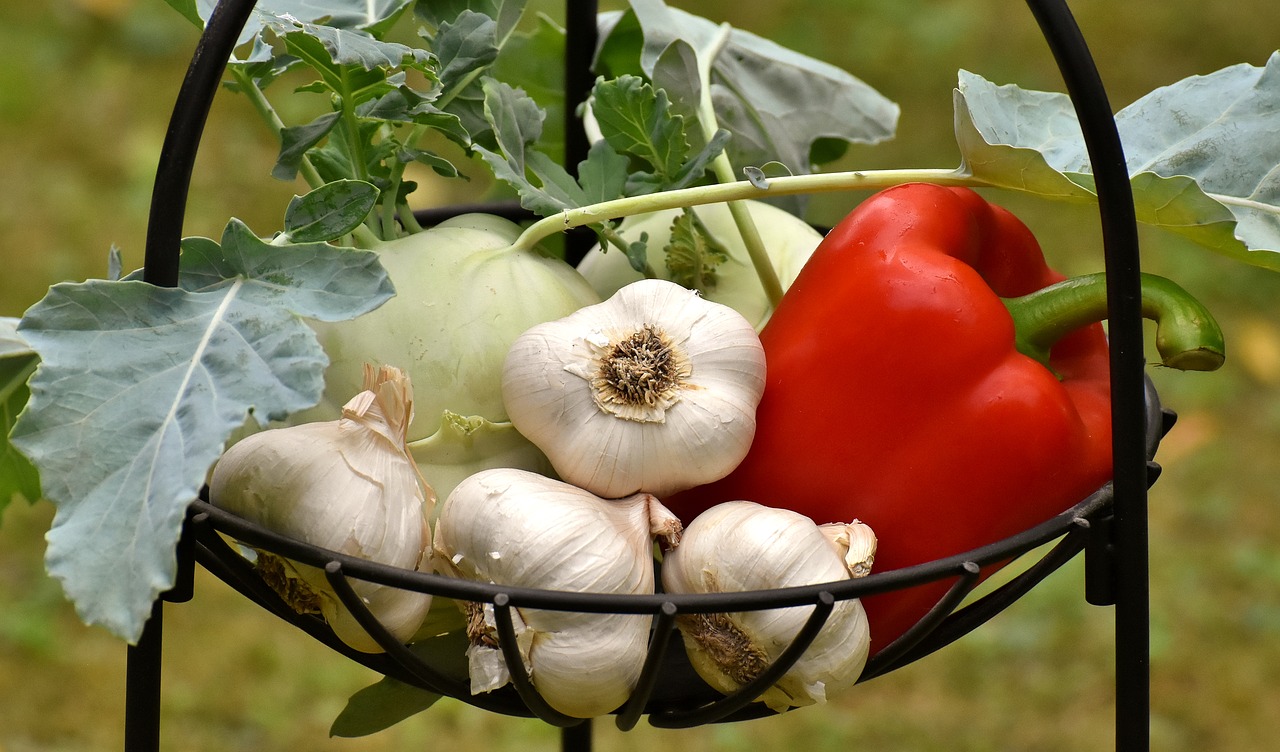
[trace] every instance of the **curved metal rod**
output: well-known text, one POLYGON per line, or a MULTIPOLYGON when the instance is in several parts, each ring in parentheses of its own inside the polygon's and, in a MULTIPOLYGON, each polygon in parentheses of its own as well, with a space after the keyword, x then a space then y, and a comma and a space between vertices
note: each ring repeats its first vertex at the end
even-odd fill
POLYGON ((900 666, 900 659, 926 637, 936 630, 978 584, 982 569, 972 561, 962 563, 958 579, 952 586, 919 621, 892 642, 869 659, 859 680, 865 681, 888 672, 900 666))
POLYGON ((220 0, 213 9, 197 44, 186 75, 178 93, 159 156, 153 188, 145 243, 143 279, 153 285, 176 286, 178 278, 179 249, 191 176, 205 124, 226 65, 241 31, 256 4, 256 0, 220 0))
POLYGON ((508 668, 511 683, 531 712, 539 719, 551 725, 563 728, 582 724, 586 719, 569 716, 551 707, 533 685, 529 672, 525 669, 523 657, 521 656, 511 610, 511 600, 505 593, 498 593, 493 600, 493 610, 499 645, 508 668))
POLYGON ((721 721, 759 699, 762 694, 780 680, 794 665, 817 637, 833 610, 836 599, 830 592, 820 591, 813 605, 814 610, 788 646, 767 669, 733 693, 702 707, 687 711, 664 711, 650 715, 650 724, 662 728, 684 728, 721 721))
POLYGON ((199 500, 193 503, 192 512, 207 513, 216 526, 242 542, 321 569, 330 561, 340 562, 348 576, 381 584, 463 600, 492 603, 498 593, 506 595, 514 606, 550 610, 601 613, 655 614, 668 602, 675 604, 681 613, 707 613, 730 610, 756 610, 812 605, 822 592, 829 592, 838 600, 848 600, 948 577, 968 560, 983 566, 1014 558, 1062 535, 1076 516, 1084 516, 1108 498, 1103 489, 1079 505, 1017 535, 959 555, 855 579, 770 590, 727 593, 664 594, 617 594, 569 592, 499 585, 398 568, 316 547, 274 532, 199 500))
POLYGON ((1083 550, 1087 539, 1089 524, 1085 518, 1077 518, 1078 529, 1072 530, 1050 551, 1029 568, 1001 586, 970 604, 954 612, 922 639, 899 655, 893 665, 885 667, 875 675, 879 676, 914 662, 952 643, 986 623, 1083 550))
POLYGON ((675 619, 678 612, 677 606, 669 601, 662 604, 654 619, 648 651, 637 684, 628 700, 616 717, 615 722, 618 729, 624 731, 634 728, 645 711, 646 706, 658 681, 661 666, 676 630, 675 619))
MULTIPOLYGON (((234 590, 269 613, 292 625, 330 649, 378 673, 399 678, 405 674, 384 654, 369 654, 354 650, 340 640, 323 620, 313 615, 299 614, 287 605, 275 591, 266 586, 261 577, 244 557, 234 551, 216 534, 203 537, 196 542, 195 553, 198 562, 234 590)), ((405 678, 405 683, 413 684, 413 680, 405 678)))
POLYGON ((1084 38, 1065 0, 1027 0, 1062 74, 1068 94, 1075 109, 1093 173, 1098 202, 1106 269, 1110 351, 1113 481, 1115 489, 1113 574, 1116 609, 1116 747, 1125 750, 1147 750, 1150 745, 1150 588, 1146 458, 1143 453, 1146 426, 1139 408, 1144 396, 1144 342, 1141 310, 1140 261, 1136 213, 1123 147, 1104 85, 1084 38))
POLYGON ((452 680, 424 662, 386 629, 379 619, 372 614, 363 600, 354 590, 344 573, 340 562, 332 561, 325 565, 324 572, 326 579, 344 607, 350 612, 360 626, 383 650, 386 654, 411 673, 422 687, 438 694, 456 696, 467 689, 463 683, 452 680))

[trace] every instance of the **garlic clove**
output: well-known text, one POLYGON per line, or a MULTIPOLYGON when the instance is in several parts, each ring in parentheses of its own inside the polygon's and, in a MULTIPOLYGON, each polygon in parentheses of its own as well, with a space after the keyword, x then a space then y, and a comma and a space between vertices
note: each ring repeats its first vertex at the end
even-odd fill
POLYGON ((818 527, 841 555, 851 576, 855 578, 865 577, 871 573, 874 563, 878 540, 871 528, 857 519, 850 523, 826 523, 818 527))
MULTIPOLYGON (((828 534, 803 515, 746 501, 731 501, 710 508, 693 520, 685 530, 679 545, 663 557, 661 582, 669 593, 742 592, 842 581, 852 576, 843 551, 834 546, 828 534)), ((734 692, 763 672, 790 644, 811 613, 813 607, 794 607, 782 609, 680 616, 677 620, 692 666, 708 684, 726 694, 734 692)), ((858 600, 838 601, 817 638, 788 672, 759 699, 778 713, 788 708, 825 702, 831 694, 855 684, 867 660, 870 635, 865 612, 858 600)), ((840 534, 856 539, 865 560, 868 531, 858 523, 840 534)))
MULTIPOLYGON (((406 431, 412 416, 412 387, 403 372, 387 365, 379 369, 366 367, 365 389, 346 403, 341 420, 272 429, 250 435, 226 450, 209 480, 212 504, 280 533, 326 549, 407 569, 421 568, 430 538, 427 519, 436 499, 404 447, 406 431)), ((320 569, 260 552, 259 566, 273 586, 300 612, 320 611, 339 639, 363 653, 382 650, 340 602, 320 569)), ((401 641, 408 641, 426 616, 431 596, 353 579, 352 587, 382 624, 401 641)))
MULTIPOLYGON (((432 544, 437 571, 466 579, 567 592, 654 593, 653 544, 655 537, 670 539, 679 535, 679 520, 648 493, 607 501, 577 487, 526 471, 508 468, 480 471, 458 484, 441 507, 432 544)), ((647 653, 651 616, 513 608, 522 659, 538 692, 555 710, 576 717, 592 717, 611 712, 624 703, 637 683, 647 653)), ((467 604, 472 692, 490 691, 510 681, 497 639, 492 604, 467 604)))
POLYGON ((513 425, 545 453, 560 477, 603 498, 615 498, 642 491, 662 496, 723 477, 744 458, 755 432, 755 410, 763 393, 765 366, 763 349, 752 325, 733 309, 704 300, 695 292, 663 280, 643 280, 624 287, 604 303, 585 307, 562 319, 537 325, 518 337, 504 362, 503 400, 513 425))

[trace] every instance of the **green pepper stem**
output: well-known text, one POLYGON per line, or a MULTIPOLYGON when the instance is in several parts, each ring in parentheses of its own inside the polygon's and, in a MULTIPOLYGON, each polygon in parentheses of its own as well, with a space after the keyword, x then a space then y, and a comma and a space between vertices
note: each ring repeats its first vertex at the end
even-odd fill
MULTIPOLYGON (((1220 367, 1225 359, 1224 335, 1211 313, 1185 290, 1167 278, 1141 273, 1142 316, 1156 323, 1155 344, 1163 365, 1181 370, 1212 371, 1220 367)), ((1069 279, 1024 296, 1004 300, 1015 322, 1017 350, 1048 366, 1051 347, 1067 334, 1108 317, 1105 273, 1098 273, 1069 279)))

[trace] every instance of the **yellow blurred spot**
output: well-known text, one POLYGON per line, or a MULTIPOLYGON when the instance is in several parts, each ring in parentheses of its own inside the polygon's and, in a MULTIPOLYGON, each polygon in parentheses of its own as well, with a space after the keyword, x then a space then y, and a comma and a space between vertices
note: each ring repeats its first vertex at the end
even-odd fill
POLYGON ((75 0, 74 5, 83 12, 91 16, 105 20, 117 20, 129 12, 136 3, 135 0, 75 0))
POLYGON ((1157 459, 1161 464, 1171 465, 1186 457, 1190 456, 1219 437, 1222 432, 1220 422, 1210 411, 1196 410, 1188 412, 1179 412, 1178 420, 1173 428, 1160 442, 1157 459))
POLYGON ((1271 385, 1280 385, 1280 327, 1273 321, 1259 317, 1251 317, 1244 320, 1233 334, 1229 347, 1229 357, 1235 360, 1251 377, 1264 384, 1271 385))

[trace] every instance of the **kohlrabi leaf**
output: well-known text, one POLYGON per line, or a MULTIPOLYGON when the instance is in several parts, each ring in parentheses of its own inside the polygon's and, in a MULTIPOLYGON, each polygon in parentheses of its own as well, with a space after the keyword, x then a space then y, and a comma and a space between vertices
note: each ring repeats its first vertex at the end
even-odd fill
POLYGON ((483 83, 485 96, 484 113, 493 133, 497 148, 496 152, 480 146, 473 147, 498 177, 517 189, 523 206, 539 214, 548 215, 578 203, 565 195, 565 189, 572 178, 554 162, 535 149, 541 133, 543 113, 536 103, 522 91, 487 77, 483 83), (540 179, 535 172, 539 170, 545 174, 540 179))
POLYGON ((496 24, 495 30, 499 39, 505 38, 512 33, 524 12, 528 0, 432 0, 415 4, 415 16, 428 24, 437 28, 457 20, 467 11, 483 15, 495 20, 496 24))
MULTIPOLYGON (((893 136, 899 108, 863 81, 838 68, 783 47, 771 41, 736 28, 712 64, 713 99, 719 124, 734 134, 727 150, 734 166, 756 165, 779 160, 797 175, 812 171, 811 150, 818 139, 837 139, 853 143, 876 143, 893 136)), ((608 29, 599 58, 606 63, 622 67, 608 71, 611 76, 640 71, 653 80, 656 66, 667 47, 682 39, 700 56, 721 31, 718 24, 664 4, 661 0, 631 0, 631 9, 617 19, 604 19, 608 29), (639 58, 639 71, 626 67, 625 61, 639 58)), ((655 80, 656 85, 666 87, 665 82, 655 80)))
POLYGON ((272 245, 259 239, 242 223, 232 220, 219 243, 198 237, 183 242, 179 288, 157 287, 135 279, 58 284, 25 315, 18 329, 42 361, 29 382, 31 397, 12 432, 12 441, 40 471, 44 495, 58 507, 48 538, 47 570, 59 580, 85 623, 100 624, 129 642, 139 638, 154 599, 174 582, 176 546, 184 514, 231 435, 251 411, 263 422, 312 406, 321 399, 326 356, 303 317, 330 320, 350 318, 377 307, 394 293, 375 253, 320 244, 272 245))
POLYGON ((10 444, 9 435, 18 415, 25 406, 29 396, 27 382, 36 367, 39 358, 17 331, 18 318, 0 317, 0 519, 3 519, 3 511, 16 494, 34 503, 40 498, 39 474, 33 465, 10 444))
POLYGON ((1119 112, 1116 118, 1135 192, 1144 196, 1139 202, 1139 219, 1181 233, 1201 244, 1245 261, 1280 271, 1280 53, 1274 53, 1263 67, 1240 64, 1203 76, 1195 76, 1154 91, 1119 112))
MULTIPOLYGON (((1280 54, 1273 55, 1264 68, 1241 64, 1155 90, 1117 113, 1115 119, 1125 153, 1138 220, 1185 236, 1211 250, 1259 266, 1280 270, 1280 54)), ((996 86, 975 75, 962 71, 956 97, 957 134, 966 166, 986 182, 1050 196, 1091 198, 1094 184, 1087 152, 1070 102, 1066 95, 1027 91, 1014 86, 996 86)))
POLYGON ((444 22, 432 41, 432 50, 440 61, 439 76, 441 87, 446 91, 465 87, 473 71, 486 67, 495 61, 498 55, 497 24, 491 17, 467 10, 453 20, 444 22))
MULTIPOLYGON (((261 35, 264 29, 272 24, 274 19, 291 18, 306 24, 322 23, 337 28, 362 30, 380 35, 406 8, 412 0, 258 0, 238 40, 238 45, 248 43, 261 35)), ((217 0, 165 0, 189 20, 203 27, 217 4, 217 0)))
POLYGON ((496 176, 516 189, 525 208, 544 216, 564 210, 619 197, 627 178, 627 159, 617 154, 606 140, 591 146, 587 158, 578 167, 583 179, 581 183, 555 160, 537 148, 540 139, 543 113, 536 103, 522 91, 491 78, 484 81, 485 101, 485 116, 491 127, 497 150, 493 151, 478 145, 473 148, 490 167, 496 176))
POLYGON ((695 289, 705 294, 716 287, 716 268, 729 259, 729 251, 707 229, 692 210, 688 209, 676 216, 672 224, 670 241, 666 248, 666 266, 671 280, 691 289, 695 289))
POLYGON ((435 3, 417 5, 420 16, 430 16, 429 22, 437 27, 435 34, 428 36, 430 47, 439 60, 440 98, 444 110, 457 118, 474 141, 492 150, 495 143, 484 115, 483 77, 490 76, 523 90, 544 108, 551 108, 552 117, 544 121, 544 149, 558 157, 558 149, 545 149, 549 142, 562 140, 562 119, 556 109, 562 106, 562 59, 564 32, 542 16, 531 32, 516 31, 515 23, 523 9, 524 2, 468 3, 475 8, 461 10, 437 7, 435 3))
POLYGON ((197 0, 165 0, 165 2, 198 27, 203 28, 206 19, 201 17, 198 5, 197 0))
POLYGON ((299 167, 309 151, 327 136, 337 123, 342 113, 338 112, 329 112, 320 115, 310 122, 302 125, 285 127, 280 133, 281 146, 276 163, 272 170, 272 176, 281 180, 292 180, 297 174, 299 167))
MULTIPOLYGON (((324 73, 328 67, 326 61, 336 66, 357 66, 367 71, 412 67, 426 71, 433 57, 427 50, 395 42, 382 41, 366 32, 302 22, 288 16, 279 16, 271 19, 269 25, 276 33, 284 37, 288 51, 324 73)), ((344 87, 340 85, 332 85, 336 90, 344 87)))
POLYGON ((343 180, 326 184, 301 196, 295 196, 287 207, 284 220, 284 230, 289 241, 295 243, 311 243, 331 241, 350 233, 363 222, 378 200, 379 190, 368 182, 353 180, 343 180))
POLYGON ((379 121, 396 125, 416 124, 426 126, 439 132, 454 142, 465 147, 471 144, 471 137, 467 129, 456 115, 442 111, 436 107, 433 97, 426 96, 404 84, 384 92, 376 98, 365 101, 356 107, 356 113, 362 121, 379 121))
POLYGON ((592 91, 593 111, 602 136, 619 154, 630 154, 644 160, 661 176, 670 177, 679 171, 689 151, 689 145, 685 135, 684 118, 673 113, 666 91, 654 87, 639 76, 624 75, 614 79, 598 81, 592 91))
POLYGON ((588 204, 600 203, 622 197, 626 193, 628 160, 625 156, 619 154, 606 142, 597 142, 590 147, 587 158, 578 164, 578 181, 582 189, 584 198, 588 204))
POLYGON ((1069 97, 1060 94, 1025 90, 1012 85, 998 86, 963 69, 959 74, 960 83, 955 93, 955 131, 965 169, 989 184, 1061 199, 1090 200, 1094 198, 1091 178, 1068 166, 1083 143, 1079 124, 1069 97))

